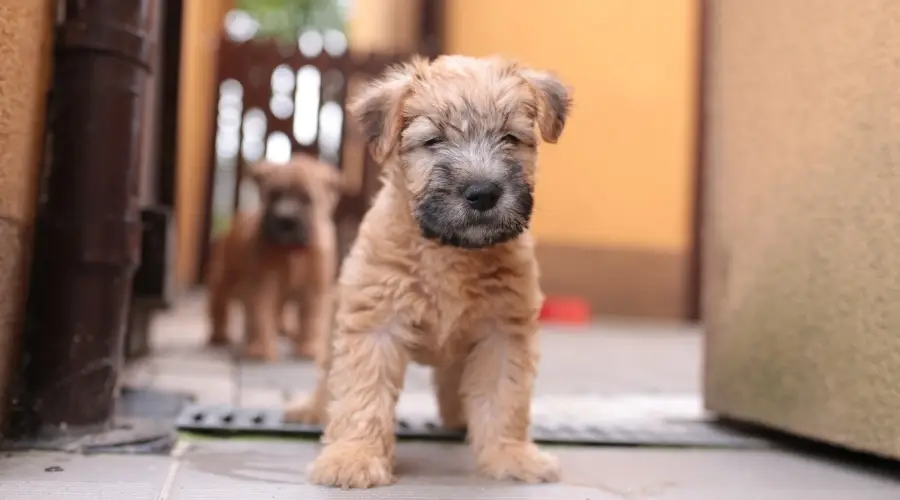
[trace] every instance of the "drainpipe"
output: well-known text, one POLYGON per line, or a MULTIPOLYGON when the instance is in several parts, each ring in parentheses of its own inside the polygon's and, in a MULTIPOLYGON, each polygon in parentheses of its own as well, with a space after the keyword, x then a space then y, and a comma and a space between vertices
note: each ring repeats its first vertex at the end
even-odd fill
POLYGON ((54 78, 48 126, 47 169, 38 216, 23 351, 20 366, 17 397, 13 404, 13 434, 22 437, 93 434, 110 427, 115 409, 133 276, 140 260, 141 224, 138 195, 142 132, 143 96, 155 48, 156 0, 60 0, 55 47, 54 78))

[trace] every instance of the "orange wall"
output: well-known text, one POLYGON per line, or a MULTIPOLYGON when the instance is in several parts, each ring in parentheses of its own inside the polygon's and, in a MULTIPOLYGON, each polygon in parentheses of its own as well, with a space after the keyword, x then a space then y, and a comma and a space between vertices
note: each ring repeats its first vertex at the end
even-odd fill
POLYGON ((515 57, 534 66, 553 70, 574 87, 575 106, 561 143, 543 149, 534 230, 540 241, 565 244, 642 247, 679 251, 689 246, 695 108, 697 0, 569 0, 555 3, 544 0, 451 0, 447 2, 448 52, 480 56, 497 53, 515 57))
POLYGON ((2 307, 2 321, 0 325, 0 434, 4 431, 20 349, 31 253, 36 203, 44 144, 46 101, 51 82, 54 16, 55 1, 49 0, 31 1, 0 0, 0 54, 0 110, 0 150, 3 158, 0 164, 0 277, 0 303, 2 307))
POLYGON ((206 186, 211 148, 210 139, 213 125, 212 115, 215 96, 216 56, 224 14, 230 8, 231 0, 185 0, 184 11, 178 126, 178 132, 176 218, 177 234, 176 287, 183 290, 193 284, 197 272, 200 238, 207 237, 203 232, 204 226, 206 186))

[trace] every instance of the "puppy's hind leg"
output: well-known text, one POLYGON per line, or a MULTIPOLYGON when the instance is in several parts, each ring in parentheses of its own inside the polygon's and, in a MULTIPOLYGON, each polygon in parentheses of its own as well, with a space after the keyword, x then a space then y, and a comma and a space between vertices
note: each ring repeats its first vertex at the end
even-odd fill
POLYGON ((316 387, 312 395, 304 399, 290 403, 285 409, 283 420, 290 422, 309 424, 326 424, 326 407, 329 400, 328 379, 333 357, 332 329, 337 295, 329 291, 325 293, 318 292, 313 296, 304 296, 302 304, 306 306, 300 309, 301 322, 309 319, 300 330, 294 340, 306 344, 304 349, 299 343, 296 348, 302 352, 309 349, 316 363, 317 373, 316 387))
POLYGON ((440 416, 444 427, 448 429, 459 430, 466 429, 466 419, 461 392, 461 383, 465 360, 463 359, 445 366, 441 366, 433 368, 433 382, 440 416))
POLYGON ((514 479, 529 483, 554 482, 560 480, 560 467, 557 458, 542 451, 530 440, 530 407, 539 355, 536 335, 537 325, 528 320, 501 325, 500 331, 491 331, 478 342, 467 358, 462 381, 462 390, 466 403, 468 422, 468 438, 475 451, 478 469, 483 474, 496 479, 514 479), (523 332, 523 322, 529 324, 523 332))
POLYGON ((328 379, 332 363, 332 357, 333 353, 331 331, 326 331, 320 341, 320 347, 317 352, 315 358, 317 373, 316 385, 313 393, 305 398, 288 404, 284 411, 283 420, 287 422, 325 425, 327 417, 326 409, 329 400, 328 379))
POLYGON ((320 370, 317 376, 316 387, 311 395, 299 400, 289 403, 284 410, 283 419, 285 422, 306 424, 313 425, 324 425, 327 421, 327 411, 328 396, 327 381, 327 371, 320 370))

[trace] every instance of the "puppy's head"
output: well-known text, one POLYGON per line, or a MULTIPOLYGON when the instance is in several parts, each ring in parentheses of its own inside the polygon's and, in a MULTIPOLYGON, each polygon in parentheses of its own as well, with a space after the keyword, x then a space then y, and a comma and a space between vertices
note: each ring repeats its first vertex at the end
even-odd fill
POLYGON ((316 225, 329 222, 332 213, 339 199, 341 190, 341 178, 336 168, 306 155, 296 154, 286 164, 277 164, 264 161, 254 164, 250 170, 251 177, 258 186, 263 209, 259 235, 270 244, 294 247, 305 247, 315 243, 316 225))
POLYGON ((412 212, 424 236, 445 244, 468 248, 483 248, 515 238, 528 228, 532 212, 538 139, 555 143, 563 130, 571 103, 569 90, 554 75, 520 66, 514 62, 498 58, 479 59, 460 56, 442 56, 431 62, 419 58, 392 69, 362 92, 350 109, 362 124, 374 156, 410 195, 412 212))

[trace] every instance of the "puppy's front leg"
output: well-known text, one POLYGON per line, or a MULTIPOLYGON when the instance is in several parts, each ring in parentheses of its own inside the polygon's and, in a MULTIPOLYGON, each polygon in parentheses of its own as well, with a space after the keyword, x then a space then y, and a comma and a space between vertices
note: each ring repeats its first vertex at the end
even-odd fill
POLYGON ((228 345, 230 341, 228 334, 229 306, 230 296, 231 291, 228 284, 216 283, 209 287, 209 295, 207 308, 211 326, 211 331, 208 340, 208 344, 216 346, 221 345, 228 345))
POLYGON ((258 284, 245 298, 245 308, 247 336, 243 355, 248 358, 269 361, 277 361, 277 331, 280 300, 277 275, 270 272, 260 276, 258 284))
POLYGON ((499 329, 490 332, 476 344, 467 359, 463 374, 462 389, 468 420, 468 438, 475 451, 479 472, 495 479, 513 479, 533 483, 559 481, 560 467, 557 458, 540 450, 530 439, 530 407, 538 361, 537 326, 530 321, 524 329, 521 322, 500 325, 499 329))
POLYGON ((355 331, 347 326, 353 324, 355 319, 351 317, 340 322, 333 341, 332 363, 328 378, 331 399, 324 436, 325 447, 309 469, 310 480, 316 484, 346 488, 366 488, 393 483, 393 467, 395 448, 395 408, 403 383, 408 356, 405 348, 391 330, 385 328, 366 331, 355 331))

